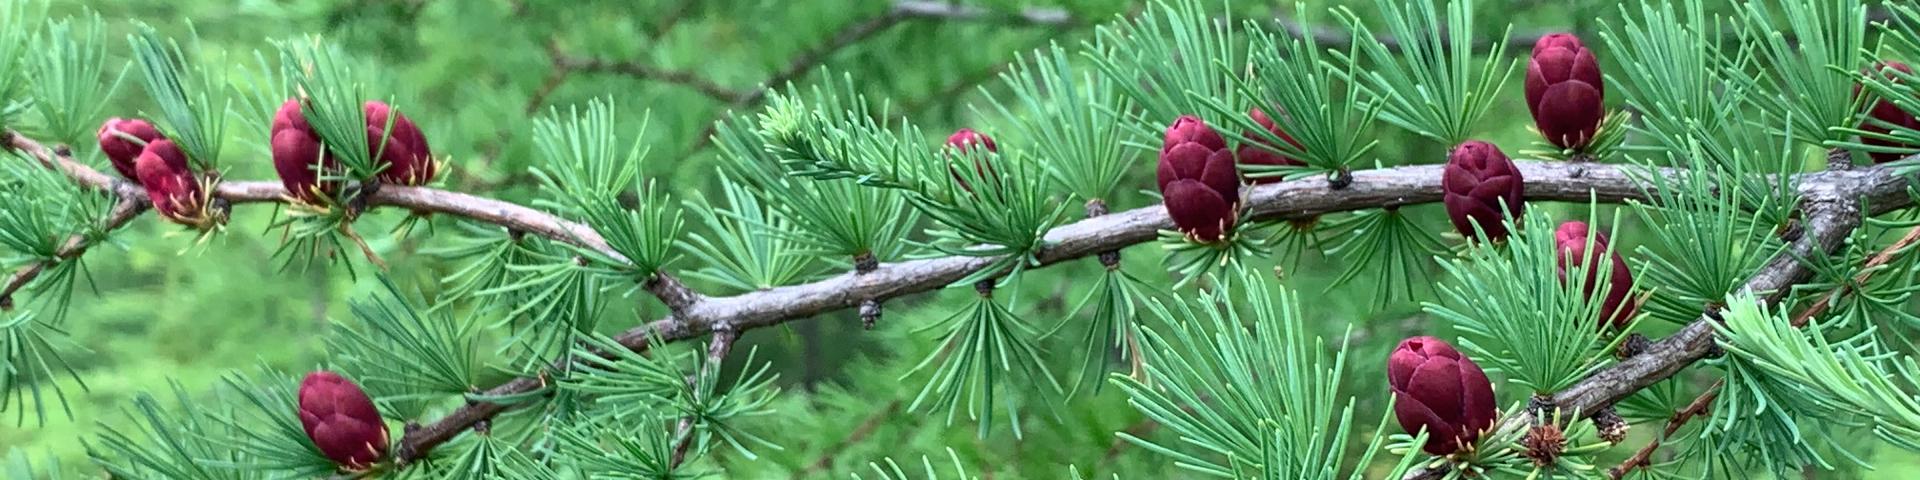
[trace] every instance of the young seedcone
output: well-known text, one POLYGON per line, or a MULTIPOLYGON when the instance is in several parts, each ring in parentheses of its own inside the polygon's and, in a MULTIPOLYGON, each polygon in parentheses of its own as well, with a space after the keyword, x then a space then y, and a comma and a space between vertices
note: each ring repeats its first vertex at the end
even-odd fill
POLYGON ((340 169, 339 163, 332 153, 327 151, 317 133, 304 117, 301 100, 297 98, 287 99, 276 113, 270 128, 272 157, 275 169, 291 196, 306 204, 318 204, 329 199, 338 189, 338 180, 323 179, 323 173, 336 176, 340 169))
POLYGON ((136 177, 145 188, 156 212, 172 221, 204 230, 215 223, 199 180, 189 166, 186 154, 170 140, 163 139, 148 143, 135 162, 136 177))
POLYGON ((1498 413, 1490 382, 1480 367, 1449 344, 1435 337, 1424 336, 1404 339, 1389 356, 1388 370, 1390 385, 1395 397, 1394 414, 1401 425, 1410 435, 1416 435, 1423 429, 1428 432, 1428 439, 1422 450, 1434 455, 1449 455, 1473 444, 1492 425, 1498 413))
MULTIPOLYGON (((1920 121, 1915 114, 1905 111, 1887 99, 1875 99, 1868 113, 1869 120, 1863 122, 1860 130, 1883 135, 1888 134, 1893 130, 1876 122, 1880 122, 1913 130, 1920 130, 1920 121)), ((1915 73, 1910 66, 1902 62, 1889 60, 1877 63, 1868 74, 1878 73, 1890 79, 1897 79, 1893 70, 1908 75, 1915 73)), ((1914 148, 1915 146, 1896 141, 1866 136, 1861 141, 1867 145, 1898 148, 1914 148)), ((1884 163, 1899 160, 1907 155, 1897 152, 1871 152, 1870 156, 1875 163, 1884 163)), ((1856 96, 1861 89, 1856 85, 1856 96)))
MULTIPOLYGON (((1247 131, 1242 135, 1260 143, 1260 145, 1249 143, 1240 145, 1236 152, 1240 163, 1245 165, 1305 167, 1307 164, 1299 160, 1274 152, 1278 147, 1257 132, 1247 131)), ((1260 108, 1252 108, 1248 114, 1251 119, 1272 134, 1297 149, 1302 148, 1299 142, 1286 132, 1281 130, 1279 125, 1260 108)), ((1247 179, 1256 184, 1265 184, 1283 181, 1285 176, 1279 175, 1252 177, 1247 179)))
POLYGON ((1443 170, 1443 203, 1451 221, 1457 230, 1469 240, 1480 238, 1475 225, 1489 241, 1502 241, 1510 234, 1503 220, 1508 214, 1512 215, 1513 225, 1519 225, 1524 214, 1523 193, 1524 183, 1522 175, 1514 164, 1497 146, 1481 141, 1468 141, 1453 149, 1443 170))
POLYGON ((345 469, 352 471, 365 471, 385 457, 389 446, 386 426, 373 402, 355 383, 335 373, 327 371, 317 371, 307 375, 301 383, 298 394, 298 405, 300 420, 308 436, 324 455, 345 469))
POLYGON ((1225 239, 1235 227, 1240 196, 1240 178, 1234 162, 1234 152, 1227 147, 1224 139, 1201 119, 1191 116, 1181 116, 1166 132, 1158 163, 1157 179, 1168 212, 1177 229, 1190 239, 1203 243, 1214 243, 1225 239))
POLYGON ((404 114, 393 111, 389 105, 376 101, 369 101, 364 104, 364 117, 367 123, 367 144, 378 165, 386 165, 377 176, 383 183, 412 186, 428 184, 437 174, 439 166, 432 156, 431 149, 422 131, 404 114))
POLYGON ((1528 67, 1525 85, 1526 100, 1538 130, 1550 143, 1562 149, 1578 151, 1586 149, 1594 139, 1606 115, 1603 104, 1604 84, 1598 61, 1576 36, 1560 33, 1544 36, 1535 43, 1528 67))
POLYGON ((1630 297, 1633 279, 1626 263, 1617 251, 1612 251, 1608 238, 1604 232, 1591 232, 1587 223, 1578 221, 1570 221, 1562 224, 1555 230, 1555 241, 1559 252, 1558 261, 1561 280, 1567 282, 1567 271, 1581 265, 1585 265, 1587 276, 1584 293, 1591 299, 1601 282, 1597 278, 1599 273, 1598 258, 1602 251, 1609 251, 1611 265, 1606 283, 1607 289, 1600 312, 1601 326, 1624 327, 1635 313, 1636 306, 1630 297), (1591 235, 1591 252, 1588 244, 1591 235))
POLYGON ((165 138, 158 129, 144 119, 124 119, 116 117, 108 120, 102 125, 98 133, 99 147, 114 169, 125 178, 138 181, 135 163, 148 144, 165 138))
MULTIPOLYGON (((998 152, 997 145, 992 138, 969 128, 962 128, 948 137, 945 144, 951 151, 963 156, 976 156, 973 161, 973 165, 976 175, 990 183, 997 183, 994 178, 995 172, 985 159, 986 154, 974 151, 977 147, 983 147, 988 152, 998 152)), ((959 170, 949 164, 949 171, 954 180, 967 192, 973 192, 972 186, 959 170)))

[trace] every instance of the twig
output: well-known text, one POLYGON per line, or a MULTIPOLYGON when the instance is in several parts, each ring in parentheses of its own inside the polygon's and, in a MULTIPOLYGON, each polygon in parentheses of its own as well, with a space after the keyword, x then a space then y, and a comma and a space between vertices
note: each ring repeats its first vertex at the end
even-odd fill
MULTIPOLYGON (((509 230, 537 234, 553 240, 595 250, 617 261, 627 261, 623 254, 614 251, 598 233, 588 226, 563 220, 550 214, 521 205, 489 198, 431 188, 384 185, 367 198, 367 205, 396 207, 423 214, 446 214, 500 226, 509 230)), ((39 161, 44 165, 61 172, 81 187, 111 191, 125 202, 135 202, 140 210, 150 206, 145 191, 136 185, 118 180, 8 129, 4 134, 6 146, 39 161)), ((290 195, 279 182, 253 181, 222 181, 214 189, 211 197, 237 205, 259 203, 283 203, 289 201, 290 195)), ((661 299, 670 305, 679 304, 683 306, 704 301, 706 297, 690 290, 681 290, 679 298, 661 299)), ((125 219, 108 218, 116 227, 129 221, 139 212, 130 212, 125 219)), ((663 277, 671 279, 667 273, 658 273, 663 277)))
POLYGON ((715 83, 693 72, 681 70, 670 70, 635 61, 615 61, 571 56, 562 51, 557 42, 549 42, 548 49, 557 71, 581 72, 617 73, 644 79, 687 87, 713 99, 725 103, 735 103, 748 94, 715 83))
MULTIPOLYGON (((697 373, 687 378, 690 388, 705 377, 718 374, 722 362, 738 338, 739 333, 731 329, 721 328, 714 331, 708 347, 706 360, 697 373)), ((683 464, 696 435, 694 430, 700 420, 691 415, 681 419, 676 430, 676 441, 670 461, 669 468, 676 468, 683 464)))
POLYGON ((806 478, 811 478, 816 474, 830 469, 834 463, 835 459, 841 452, 871 435, 880 425, 884 421, 898 411, 902 401, 896 400, 888 403, 886 407, 866 419, 843 439, 824 450, 817 460, 809 464, 807 468, 794 474, 792 478, 796 480, 806 478))
MULTIPOLYGON (((1879 251, 1866 262, 1861 272, 1854 277, 1852 285, 1860 285, 1869 280, 1877 268, 1889 262, 1900 252, 1913 245, 1916 241, 1920 241, 1920 226, 1916 226, 1908 231, 1905 235, 1894 243, 1879 251)), ((1852 288, 1848 285, 1840 285, 1827 295, 1823 295, 1812 305, 1790 320, 1793 327, 1805 326, 1813 317, 1818 316, 1828 310, 1832 301, 1844 295, 1852 288)))
POLYGON ((1049 26, 1068 25, 1079 23, 1067 12, 1061 9, 1039 8, 1027 8, 1014 12, 998 12, 976 6, 925 0, 898 1, 894 5, 894 12, 905 17, 950 21, 969 21, 990 20, 1005 21, 1023 24, 1049 26))
POLYGON ((571 74, 571 70, 556 66, 537 90, 530 96, 525 108, 525 113, 530 115, 538 113, 540 107, 544 106, 547 98, 563 84, 571 74))
POLYGON ((1620 480, 1635 469, 1651 467, 1651 456, 1661 445, 1664 439, 1670 438, 1683 426, 1694 418, 1706 415, 1724 383, 1723 378, 1710 386, 1704 392, 1683 408, 1675 411, 1669 419, 1661 435, 1652 439, 1632 456, 1618 465, 1608 470, 1607 475, 1611 480, 1620 480))
MULTIPOLYGON (((69 237, 54 253, 55 260, 35 262, 21 268, 12 275, 4 286, 0 286, 0 310, 10 310, 14 307, 13 295, 30 283, 53 264, 80 256, 92 246, 89 236, 76 234, 69 237)), ((101 220, 97 230, 103 233, 115 230, 129 223, 147 209, 148 205, 142 199, 123 197, 114 204, 106 217, 101 220)))

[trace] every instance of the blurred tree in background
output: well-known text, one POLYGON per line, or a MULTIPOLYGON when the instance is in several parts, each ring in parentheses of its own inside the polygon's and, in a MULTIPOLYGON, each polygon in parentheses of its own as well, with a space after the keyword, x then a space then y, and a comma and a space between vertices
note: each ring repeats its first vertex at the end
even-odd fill
MULTIPOLYGON (((1532 235, 1501 247, 1552 269, 1557 220, 1586 220, 1642 275, 1635 292, 1650 292, 1632 331, 1654 339, 1709 327, 1688 323, 1707 313, 1759 324, 1777 313, 1797 313, 1840 284, 1859 287, 1873 301, 1835 300, 1834 320, 1815 322, 1842 352, 1901 373, 1881 396, 1852 398, 1805 378, 1846 377, 1831 370, 1794 374, 1768 360, 1823 356, 1824 339, 1812 351, 1726 334, 1715 347, 1727 353, 1606 408, 1636 426, 1623 444, 1602 446, 1585 418, 1568 425, 1569 459, 1549 474, 1582 478, 1606 475, 1645 444, 1669 436, 1652 460, 1661 475, 1903 478, 1917 469, 1906 407, 1845 412, 1890 396, 1912 401, 1911 212, 1875 209, 1846 245, 1808 262, 1816 278, 1767 314, 1727 300, 1741 282, 1687 298, 1689 281, 1742 280, 1811 230, 1811 215, 1765 200, 1713 211, 1718 187, 1622 167, 1712 168, 1729 175, 1817 172, 1829 149, 1860 150, 1856 132, 1803 136, 1778 131, 1803 119, 1790 99, 1811 86, 1768 75, 1789 55, 1768 51, 1768 33, 1811 31, 1788 16, 1764 17, 1788 3, 1819 12, 1818 2, 1639 2, 1484 0, 1461 3, 1470 51, 1445 55, 1440 31, 1402 31, 1391 27, 1420 8, 1370 0, 1169 4, 1120 0, 530 0, 246 1, 51 0, 45 18, 70 18, 84 32, 96 14, 109 86, 100 112, 87 113, 80 137, 25 120, 7 127, 47 145, 71 144, 73 158, 103 167, 91 129, 107 117, 159 116, 128 40, 145 26, 180 43, 185 58, 244 89, 270 89, 280 56, 274 41, 335 44, 373 97, 387 100, 423 129, 445 166, 435 188, 568 213, 563 217, 598 227, 573 180, 550 165, 572 159, 621 163, 630 141, 651 191, 615 184, 620 206, 676 210, 683 221, 667 272, 713 298, 824 280, 857 268, 859 260, 780 233, 806 230, 783 209, 800 183, 854 178, 888 194, 899 220, 873 255, 884 263, 967 254, 963 247, 994 242, 1015 259, 1046 249, 1021 250, 953 224, 1021 217, 1034 203, 1052 208, 1028 218, 1035 226, 1068 225, 1083 218, 1083 204, 1034 166, 1060 153, 1095 153, 1119 168, 1087 183, 1109 211, 1164 215, 1152 185, 1163 130, 1178 113, 1206 117, 1233 144, 1258 141, 1241 111, 1274 100, 1288 80, 1248 75, 1187 96, 1123 74, 1273 71, 1260 57, 1298 59, 1299 72, 1337 85, 1296 95, 1301 105, 1330 104, 1366 127, 1362 146, 1302 139, 1308 165, 1284 171, 1289 186, 1383 167, 1444 164, 1453 146, 1470 138, 1502 145, 1516 160, 1558 156, 1531 129, 1522 81, 1535 40, 1550 32, 1575 32, 1597 51, 1610 81, 1606 107, 1635 116, 1625 146, 1585 179, 1562 164, 1535 167, 1568 177, 1554 201, 1529 203, 1532 235), (1442 98, 1480 104, 1486 111, 1448 132, 1381 101, 1396 92, 1391 80, 1348 77, 1433 48, 1402 67, 1461 67, 1448 78, 1407 82, 1442 94, 1484 66, 1505 82, 1490 94, 1442 98), (1660 29, 1682 20, 1728 19, 1701 47, 1713 72, 1696 72, 1727 106, 1726 131, 1668 127, 1647 117, 1698 119, 1650 107, 1689 64, 1649 44, 1689 37, 1660 29), (887 172, 889 155, 943 161, 989 158, 1029 167, 1031 178, 949 166, 887 172), (1034 127, 1064 117, 1060 92, 1087 88, 1090 131, 1034 127), (1720 396, 1708 421, 1676 422, 1680 435, 1659 433, 1703 392, 1751 387, 1751 393, 1720 396), (962 127, 994 135, 999 152, 941 150, 943 138, 962 127), (1865 258, 1891 250, 1898 259, 1851 284, 1865 258), (1711 150, 1791 144, 1763 159, 1711 150), (1190 53, 1211 30, 1226 52, 1190 53), (1699 240, 1740 240, 1718 259, 1699 240), (581 145, 614 145, 609 157, 581 155, 581 145), (1595 194, 1576 190, 1610 180, 1627 186, 1595 194), (1152 32, 1176 53, 1154 57, 1152 32), (1788 409, 1753 400, 1803 399, 1788 409)), ((871 330, 861 308, 824 308, 800 321, 722 335, 731 351, 716 375, 704 375, 706 342, 615 357, 584 376, 537 374, 548 359, 622 349, 586 332, 547 343, 539 356, 518 349, 546 318, 612 337, 673 314, 642 258, 613 244, 636 263, 580 274, 593 254, 500 228, 432 214, 422 222, 402 208, 373 208, 353 225, 386 267, 356 248, 311 257, 287 252, 287 208, 237 205, 223 233, 196 234, 146 215, 115 232, 86 258, 71 301, 19 301, 61 319, 57 336, 68 341, 52 378, 28 378, 8 394, 0 438, 11 475, 97 477, 102 463, 168 479, 167 470, 121 448, 197 409, 209 421, 184 436, 206 444, 252 438, 260 446, 195 459, 220 478, 267 478, 260 457, 313 460, 314 451, 270 451, 293 420, 295 374, 327 368, 359 373, 399 441, 408 422, 429 423, 472 402, 527 403, 418 458, 433 466, 395 475, 587 478, 551 458, 580 458, 583 444, 611 452, 580 461, 638 478, 895 478, 887 465, 981 478, 1184 478, 1211 475, 1294 479, 1343 477, 1349 469, 1372 479, 1426 465, 1397 431, 1385 363, 1401 339, 1419 334, 1455 341, 1493 375, 1501 411, 1512 419, 1532 395, 1567 390, 1589 374, 1630 362, 1612 358, 1617 345, 1645 339, 1558 329, 1579 339, 1585 363, 1531 383, 1527 368, 1487 358, 1481 351, 1539 330, 1507 331, 1464 304, 1498 296, 1466 281, 1502 279, 1493 247, 1472 247, 1449 224, 1435 187, 1421 201, 1380 200, 1383 209, 1295 219, 1286 198, 1310 187, 1252 199, 1271 229, 1245 229, 1272 253, 1174 267, 1179 237, 1126 249, 1112 270, 1089 259, 1049 258, 1046 269, 1012 262, 983 270, 1017 276, 975 293, 976 279, 958 274, 888 302, 871 330), (368 379, 396 360, 368 352, 395 348, 364 325, 405 325, 416 314, 457 318, 478 346, 438 369, 479 392, 519 379, 540 384, 509 399, 418 391, 368 379), (613 441, 557 420, 669 397, 674 408, 707 408, 690 466, 669 475, 676 415, 625 425, 643 433, 613 441), (1192 403, 1285 398, 1312 407, 1263 411, 1258 427, 1192 417, 1192 403), (976 359, 986 371, 967 371, 953 352, 1021 352, 1032 341, 1042 375, 1005 367, 1028 359, 976 359), (1154 348, 1105 325, 1112 317, 1151 326, 1154 348), (1263 433, 1236 432, 1236 442, 1197 438, 1209 420, 1263 433), (1154 368, 1218 361, 1221 377, 1154 368), (486 281, 486 259, 527 256, 486 281), (554 293, 559 278, 581 274, 585 293, 554 293), (1232 357, 1288 365, 1286 372, 1225 363, 1232 357), (969 339, 963 328, 1008 328, 995 340, 969 339), (258 419, 255 406, 288 407, 286 419, 258 419), (690 391, 635 393, 637 386, 680 385, 690 391), (1327 412, 1324 424, 1286 414, 1327 412), (965 389, 996 384, 999 397, 965 389)), ((223 138, 222 177, 229 180, 273 180, 265 117, 236 113, 223 138)), ((1859 57, 1920 59, 1913 22, 1863 28, 1859 57)), ((1794 72, 1848 79, 1865 66, 1812 61, 1794 72)), ((1485 458, 1493 475, 1526 475, 1527 458, 1485 458)), ((1920 22, 1920 14, 1877 3, 1872 18, 1920 22)), ((1893 80, 1874 93, 1911 100, 1916 93, 1893 80)), ((279 472, 328 473, 320 466, 281 463, 279 472)), ((1858 107, 1831 126, 1857 127, 1858 107)), ((1848 18, 1817 18, 1816 25, 1848 25, 1848 18)), ((1252 418, 1223 405, 1219 417, 1252 418)))

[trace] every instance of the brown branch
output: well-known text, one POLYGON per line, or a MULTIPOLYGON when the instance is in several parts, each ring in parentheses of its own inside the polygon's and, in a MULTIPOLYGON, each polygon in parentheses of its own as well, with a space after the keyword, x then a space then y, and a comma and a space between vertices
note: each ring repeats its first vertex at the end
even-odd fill
POLYGON ((560 68, 557 64, 542 84, 529 98, 525 108, 525 113, 530 115, 538 113, 540 107, 544 106, 547 98, 553 94, 570 76, 571 70, 560 68))
POLYGON ((548 48, 556 70, 568 72, 615 73, 643 79, 687 87, 722 103, 737 103, 748 94, 718 84, 694 72, 689 71, 665 69, 637 61, 616 61, 572 56, 562 51, 557 42, 549 42, 548 48))
MULTIPOLYGON (((706 360, 697 373, 688 377, 687 381, 691 391, 697 391, 696 384, 704 378, 713 375, 719 375, 722 362, 738 338, 739 333, 731 329, 721 328, 714 331, 709 343, 706 360)), ((676 430, 676 441, 670 461, 669 469, 675 468, 683 464, 695 437, 695 428, 700 420, 692 415, 688 415, 680 420, 676 430)))
POLYGON ((732 106, 738 108, 756 103, 767 95, 771 89, 778 88, 819 66, 830 56, 850 46, 887 29, 909 18, 896 7, 879 16, 849 25, 838 32, 826 42, 803 52, 790 61, 788 65, 733 102, 732 106))
POLYGON ((1027 8, 1012 12, 997 11, 970 5, 961 5, 949 2, 922 0, 897 1, 892 9, 896 14, 906 17, 923 19, 949 21, 975 21, 988 20, 1030 25, 1051 26, 1079 24, 1066 10, 1045 8, 1027 8))
MULTIPOLYGON (((485 197, 424 187, 385 185, 366 199, 368 207, 384 206, 402 208, 415 213, 452 215, 499 226, 511 231, 526 232, 597 251, 617 261, 626 261, 626 257, 610 247, 601 235, 588 226, 568 221, 526 206, 485 197)), ((5 146, 40 161, 43 165, 61 172, 82 187, 110 191, 123 200, 135 202, 142 209, 149 205, 145 191, 136 185, 118 180, 9 129, 5 134, 5 146)), ((279 182, 253 181, 222 181, 214 189, 212 197, 236 205, 256 203, 284 203, 290 201, 290 195, 279 182)), ((660 299, 671 307, 683 308, 706 301, 706 297, 687 289, 665 272, 656 276, 667 280, 664 284, 679 287, 655 292, 673 294, 660 299)))
POLYGON ((805 469, 794 474, 792 478, 796 480, 806 478, 812 478, 817 474, 831 468, 836 458, 841 452, 871 435, 880 425, 884 421, 898 411, 902 402, 897 400, 888 403, 886 407, 869 417, 860 424, 842 440, 829 447, 813 462, 805 469))
MULTIPOLYGON (((1904 193, 1908 183, 1887 169, 1878 167, 1863 170, 1830 171, 1800 175, 1793 180, 1803 199, 1802 211, 1804 220, 1802 232, 1789 246, 1791 252, 1778 255, 1751 277, 1741 290, 1761 296, 1762 302, 1777 303, 1789 293, 1792 286, 1807 281, 1814 272, 1797 259, 1836 251, 1864 217, 1907 206, 1912 200, 1904 193), (1861 211, 1862 200, 1875 209, 1871 211, 1861 211)), ((1653 343, 1645 353, 1619 362, 1552 396, 1551 403, 1563 411, 1578 413, 1576 417, 1586 417, 1637 391, 1669 377, 1703 357, 1715 346, 1714 329, 1718 310, 1703 315, 1672 335, 1653 343)), ((1402 478, 1436 480, 1444 477, 1448 471, 1443 467, 1417 469, 1402 478)), ((1530 425, 1535 421, 1529 410, 1503 420, 1495 429, 1530 425)))
MULTIPOLYGON (((14 306, 13 295, 35 279, 48 268, 55 264, 83 255, 92 245, 92 240, 86 235, 75 234, 71 236, 55 251, 53 260, 39 261, 23 267, 16 271, 0 289, 0 310, 11 310, 14 306)), ((145 211, 148 207, 143 198, 127 197, 120 197, 97 227, 97 231, 104 233, 115 230, 129 223, 145 211)))
MULTIPOLYGON (((785 323, 859 305, 861 299, 887 299, 941 288, 995 262, 997 258, 945 257, 879 265, 873 272, 845 274, 813 283, 773 288, 722 298, 709 298, 677 313, 619 334, 615 339, 627 348, 642 349, 651 342, 674 342, 705 335, 719 322, 742 331, 785 323)), ((1419 165, 1352 172, 1352 184, 1341 190, 1331 189, 1324 178, 1310 178, 1254 187, 1248 201, 1251 216, 1261 220, 1306 218, 1327 213, 1438 202, 1441 196, 1440 165, 1419 165)), ((1697 323, 1659 343, 1648 354, 1622 362, 1555 397, 1561 404, 1587 413, 1665 377, 1706 352, 1712 327, 1697 323)), ((1058 227, 1045 234, 1048 247, 1036 256, 1040 267, 1154 240, 1157 231, 1172 227, 1163 207, 1155 205, 1106 215, 1058 227)), ((1625 167, 1560 162, 1518 161, 1528 200, 1619 203, 1629 199, 1644 199, 1646 192, 1629 177, 1625 167)), ((1883 167, 1844 172, 1821 172, 1798 177, 1802 193, 1813 199, 1868 197, 1877 213, 1906 205, 1905 182, 1883 167)), ((1795 248, 1803 252, 1836 246, 1859 217, 1854 203, 1829 200, 1811 202, 1807 233, 1795 248)), ((466 407, 401 440, 407 451, 422 453, 464 431, 466 426, 499 412, 505 406, 483 403, 466 407)), ((1756 291, 1772 292, 1790 284, 1805 270, 1775 261, 1749 285, 1756 291)), ((497 396, 532 392, 539 384, 523 378, 488 392, 497 396)), ((1672 170, 1642 174, 1677 175, 1672 170)))
POLYGON ((1608 470, 1607 475, 1610 480, 1620 480, 1635 469, 1650 467, 1652 454, 1662 445, 1664 439, 1670 438, 1683 426, 1695 417, 1707 415, 1712 403, 1717 397, 1724 383, 1722 379, 1709 386, 1706 390, 1683 408, 1675 411, 1667 422, 1661 435, 1652 439, 1632 456, 1618 465, 1608 470))
MULTIPOLYGON (((1888 263, 1900 252, 1913 245, 1916 241, 1920 241, 1920 225, 1911 229, 1899 240, 1878 252, 1865 263, 1862 271, 1854 277, 1852 285, 1864 284, 1876 272, 1876 268, 1888 263)), ((1827 295, 1823 295, 1812 305, 1790 320, 1793 327, 1805 326, 1812 318, 1825 312, 1831 305, 1832 301, 1844 295, 1852 288, 1848 285, 1840 285, 1827 295)))

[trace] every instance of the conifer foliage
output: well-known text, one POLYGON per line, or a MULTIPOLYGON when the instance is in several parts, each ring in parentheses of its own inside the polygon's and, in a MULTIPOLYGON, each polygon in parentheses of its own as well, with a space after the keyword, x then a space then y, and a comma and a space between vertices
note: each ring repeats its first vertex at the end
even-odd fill
MULTIPOLYGON (((319 35, 263 39, 248 53, 206 47, 194 31, 51 16, 34 0, 0 0, 0 320, 0 411, 22 420, 75 419, 89 353, 69 307, 99 296, 86 260, 122 254, 104 245, 162 241, 177 256, 241 257, 226 239, 264 237, 283 276, 339 276, 361 285, 330 318, 319 362, 240 369, 217 383, 132 395, 119 420, 97 421, 80 466, 11 451, 9 478, 681 478, 766 476, 1289 479, 1702 478, 1858 472, 1890 452, 1920 453, 1920 369, 1912 360, 1920 275, 1920 75, 1920 6, 1862 0, 1631 0, 1576 32, 1515 33, 1495 0, 1389 0, 1257 9, 1206 0, 1154 0, 1100 8, 901 1, 834 42, 853 43, 909 20, 1002 22, 1070 32, 1018 53, 970 98, 966 125, 895 109, 876 75, 813 68, 829 53, 812 53, 759 88, 737 92, 693 74, 570 56, 560 38, 548 43, 556 75, 528 107, 529 128, 489 135, 527 137, 532 167, 489 188, 461 170, 484 167, 446 109, 424 106, 453 96, 400 88, 351 42, 319 35), (654 118, 607 90, 578 105, 541 104, 576 69, 623 72, 699 91, 726 106, 688 158, 661 158, 654 118), (844 384, 800 384, 758 349, 781 338, 814 341, 844 310, 884 354, 859 357, 844 384), (992 450, 1054 454, 1040 473, 992 450), (136 237, 149 211, 177 236, 136 237)), ((203 328, 229 328, 254 319, 222 318, 203 328)))

